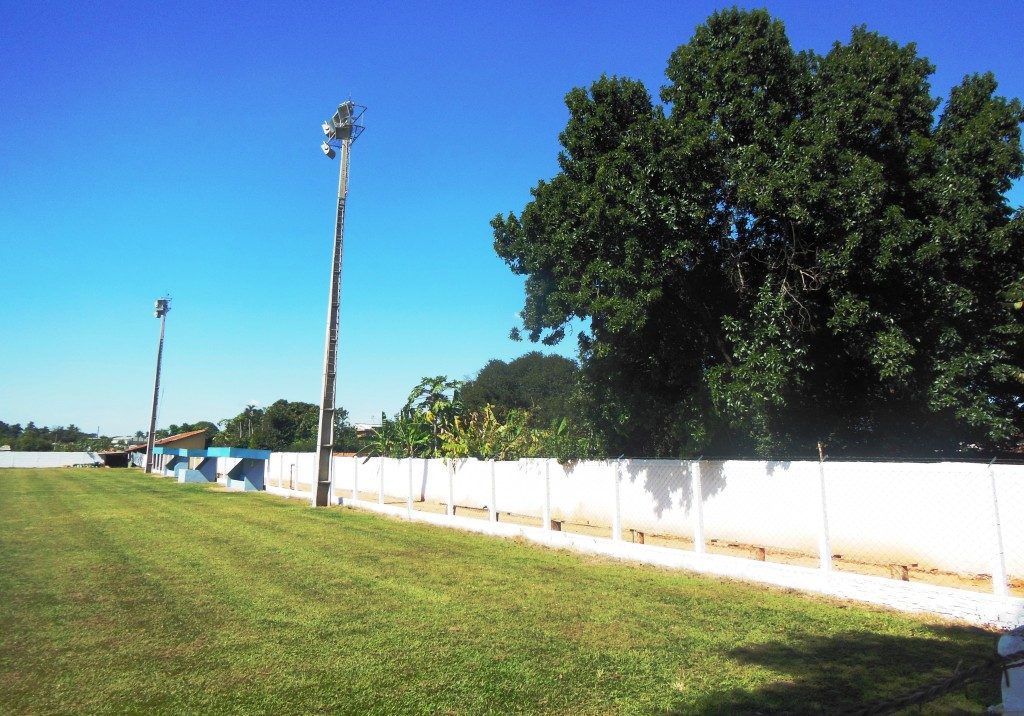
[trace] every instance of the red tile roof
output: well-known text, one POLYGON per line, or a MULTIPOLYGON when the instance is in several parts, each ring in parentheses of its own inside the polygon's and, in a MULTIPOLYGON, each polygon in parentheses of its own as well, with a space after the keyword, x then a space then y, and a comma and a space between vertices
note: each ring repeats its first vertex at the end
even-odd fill
MULTIPOLYGON (((191 431, 169 436, 155 441, 155 446, 164 445, 201 434, 206 433, 204 428, 199 430, 191 431)), ((125 449, 128 453, 138 451, 147 447, 147 443, 141 443, 129 446, 125 449)))

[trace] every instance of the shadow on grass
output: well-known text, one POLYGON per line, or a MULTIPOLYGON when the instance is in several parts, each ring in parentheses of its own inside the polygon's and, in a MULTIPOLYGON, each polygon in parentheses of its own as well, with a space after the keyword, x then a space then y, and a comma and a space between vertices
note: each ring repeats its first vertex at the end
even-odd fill
MULTIPOLYGON (((909 637, 873 632, 851 632, 830 637, 815 638, 805 635, 785 644, 769 643, 736 648, 727 657, 743 668, 758 667, 776 673, 776 679, 768 684, 750 689, 738 688, 705 693, 701 702, 671 713, 680 714, 835 714, 904 695, 952 676, 960 663, 964 670, 993 655, 997 636, 979 629, 953 626, 930 628, 931 636, 909 637)), ((907 713, 983 713, 986 707, 1001 701, 997 674, 991 680, 967 686, 938 701, 910 709, 907 713)))

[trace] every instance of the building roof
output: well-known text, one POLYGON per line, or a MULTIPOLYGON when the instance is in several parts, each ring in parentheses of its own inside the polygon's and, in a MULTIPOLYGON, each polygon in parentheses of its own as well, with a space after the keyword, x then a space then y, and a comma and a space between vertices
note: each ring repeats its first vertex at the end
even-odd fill
MULTIPOLYGON (((154 446, 165 445, 169 445, 184 439, 206 433, 206 429, 191 431, 169 436, 155 441, 154 446)), ((135 452, 147 448, 147 443, 144 442, 128 446, 125 450, 129 452, 135 452)))

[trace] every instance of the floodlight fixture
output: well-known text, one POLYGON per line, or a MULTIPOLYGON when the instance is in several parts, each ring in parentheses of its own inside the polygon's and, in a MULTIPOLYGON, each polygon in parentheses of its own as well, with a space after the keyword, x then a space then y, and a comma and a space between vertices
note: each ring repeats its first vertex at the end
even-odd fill
POLYGON ((364 128, 360 122, 366 108, 349 100, 340 104, 336 111, 330 119, 322 123, 321 127, 328 140, 321 145, 322 152, 331 160, 336 156, 336 152, 328 152, 327 145, 336 149, 340 148, 345 141, 354 141, 362 132, 364 128))
POLYGON ((336 154, 335 150, 328 142, 324 142, 321 144, 321 148, 324 154, 330 159, 335 158, 336 154))

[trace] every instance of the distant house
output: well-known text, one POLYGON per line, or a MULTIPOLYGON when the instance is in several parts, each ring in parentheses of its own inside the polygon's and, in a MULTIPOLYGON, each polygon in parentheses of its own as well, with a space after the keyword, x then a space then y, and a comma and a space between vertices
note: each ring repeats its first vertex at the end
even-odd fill
POLYGON ((382 426, 380 424, 362 423, 355 423, 353 426, 356 432, 358 438, 363 439, 370 437, 382 426))
MULTIPOLYGON (((104 464, 111 467, 132 465, 144 468, 147 443, 143 442, 127 446, 124 450, 108 451, 100 454, 104 460, 104 464)), ((205 429, 201 429, 169 436, 155 441, 155 445, 171 448, 188 449, 205 449, 210 437, 205 429)))

